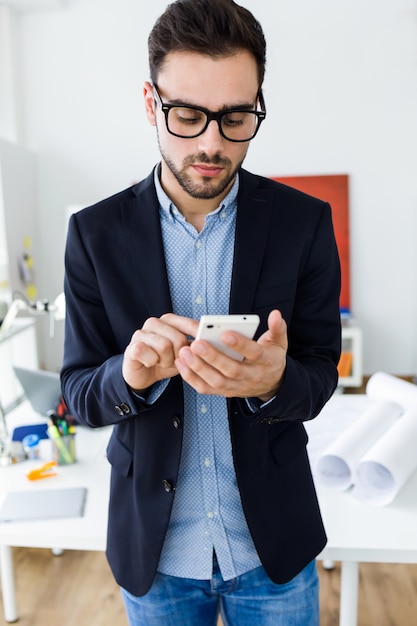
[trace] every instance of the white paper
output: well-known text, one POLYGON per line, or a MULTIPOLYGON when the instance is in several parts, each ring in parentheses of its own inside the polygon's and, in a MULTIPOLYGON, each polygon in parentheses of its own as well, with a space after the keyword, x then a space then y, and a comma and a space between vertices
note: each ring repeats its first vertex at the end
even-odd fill
POLYGON ((386 432, 363 457, 357 467, 357 477, 353 495, 359 499, 375 505, 385 505, 390 503, 417 467, 417 405, 404 413, 386 432))
POLYGON ((370 378, 364 396, 346 395, 333 397, 323 409, 318 419, 307 422, 305 426, 310 438, 308 449, 314 478, 317 484, 341 491, 353 487, 352 494, 357 498, 370 504, 381 505, 390 504, 413 472, 417 470, 417 385, 379 371, 370 378))
POLYGON ((325 405, 317 418, 303 423, 308 435, 309 440, 307 449, 314 478, 316 479, 316 471, 318 460, 321 456, 333 442, 359 418, 372 403, 365 394, 343 394, 335 393, 325 405))
POLYGON ((356 468, 361 458, 373 445, 398 419, 402 412, 401 406, 393 402, 385 401, 379 401, 373 403, 350 427, 337 437, 335 441, 330 445, 318 459, 315 474, 317 480, 324 486, 344 491, 353 485, 356 468))
POLYGON ((370 377, 366 389, 366 395, 371 399, 379 401, 384 400, 395 402, 401 406, 404 411, 417 406, 417 385, 403 380, 391 375, 382 372, 378 372, 370 377))

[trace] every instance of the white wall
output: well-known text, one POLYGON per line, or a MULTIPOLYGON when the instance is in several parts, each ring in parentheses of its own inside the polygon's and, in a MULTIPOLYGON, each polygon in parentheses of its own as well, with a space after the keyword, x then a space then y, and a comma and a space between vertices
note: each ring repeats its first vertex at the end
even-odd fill
MULTIPOLYGON (((263 23, 268 43, 268 63, 265 87, 268 118, 250 150, 245 166, 264 175, 349 173, 350 177, 352 310, 364 330, 364 372, 370 374, 379 369, 398 374, 413 373, 417 370, 417 286, 414 277, 417 266, 417 183, 417 9, 415 0, 269 0, 241 0, 263 23)), ((145 120, 141 94, 142 82, 148 78, 146 40, 152 24, 168 3, 164 0, 154 0, 150 3, 133 0, 69 0, 67 10, 26 14, 19 18, 24 87, 26 144, 39 155, 40 216, 42 249, 40 291, 51 299, 62 289, 65 206, 90 203, 118 191, 146 175, 158 157, 154 133, 145 120)), ((45 359, 51 368, 59 358, 57 346, 45 359)))

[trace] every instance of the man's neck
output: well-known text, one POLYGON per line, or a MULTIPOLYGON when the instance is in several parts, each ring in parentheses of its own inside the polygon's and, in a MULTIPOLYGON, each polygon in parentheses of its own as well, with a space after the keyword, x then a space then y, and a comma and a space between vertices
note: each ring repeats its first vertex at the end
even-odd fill
POLYGON ((226 194, 221 194, 223 195, 209 200, 194 199, 187 194, 186 198, 176 196, 176 194, 168 193, 169 197, 187 221, 194 226, 199 233, 204 226, 206 216, 217 208, 226 194))
POLYGON ((160 176, 161 185, 165 192, 176 207, 188 222, 193 225, 195 229, 199 232, 203 229, 206 216, 218 208, 222 201, 227 195, 233 185, 233 180, 224 192, 213 198, 209 199, 200 199, 194 198, 180 187, 176 181, 172 185, 164 178, 160 176))

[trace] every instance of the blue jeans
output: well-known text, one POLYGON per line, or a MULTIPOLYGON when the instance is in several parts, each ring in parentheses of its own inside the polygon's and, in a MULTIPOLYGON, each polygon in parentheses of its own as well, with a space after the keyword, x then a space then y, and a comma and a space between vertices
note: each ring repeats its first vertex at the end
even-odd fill
POLYGON ((284 584, 275 584, 269 579, 262 566, 229 581, 223 581, 215 559, 212 580, 195 580, 163 575, 158 573, 150 590, 145 596, 136 597, 122 588, 122 594, 130 626, 216 626, 219 611, 225 626, 319 626, 318 575, 314 560, 292 580, 284 584))

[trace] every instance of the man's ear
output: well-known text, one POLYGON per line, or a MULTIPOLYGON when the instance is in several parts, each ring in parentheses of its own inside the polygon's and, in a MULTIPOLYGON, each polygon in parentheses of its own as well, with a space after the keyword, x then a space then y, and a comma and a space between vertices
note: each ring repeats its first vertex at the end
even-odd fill
POLYGON ((146 81, 143 87, 143 93, 145 106, 145 110, 147 118, 150 124, 154 126, 156 125, 155 114, 155 102, 153 92, 153 87, 150 82, 146 81))

